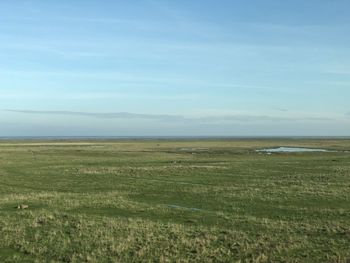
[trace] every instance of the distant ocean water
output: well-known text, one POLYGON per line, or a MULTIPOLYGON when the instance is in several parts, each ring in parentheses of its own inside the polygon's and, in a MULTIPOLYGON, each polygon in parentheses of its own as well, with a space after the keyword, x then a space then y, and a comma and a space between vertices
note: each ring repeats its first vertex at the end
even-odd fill
POLYGON ((212 140, 219 139, 217 140, 230 139, 235 140, 243 139, 241 140, 248 139, 350 139, 350 136, 0 136, 0 140, 4 141, 23 140, 36 140, 40 141, 45 140, 91 140, 188 140, 205 139, 212 140))

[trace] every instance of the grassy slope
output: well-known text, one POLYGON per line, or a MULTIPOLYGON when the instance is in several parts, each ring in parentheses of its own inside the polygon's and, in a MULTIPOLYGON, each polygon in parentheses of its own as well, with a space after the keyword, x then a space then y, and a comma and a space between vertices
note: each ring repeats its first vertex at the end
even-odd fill
POLYGON ((29 262, 41 261, 63 262, 134 262, 144 261, 215 262, 346 262, 350 257, 350 153, 257 154, 253 149, 270 146, 306 146, 350 150, 350 140, 290 140, 286 141, 268 140, 239 140, 235 141, 131 141, 97 142, 22 142, 0 143, 0 261, 29 262), (20 210, 15 208, 19 204, 28 204, 30 209, 20 210))

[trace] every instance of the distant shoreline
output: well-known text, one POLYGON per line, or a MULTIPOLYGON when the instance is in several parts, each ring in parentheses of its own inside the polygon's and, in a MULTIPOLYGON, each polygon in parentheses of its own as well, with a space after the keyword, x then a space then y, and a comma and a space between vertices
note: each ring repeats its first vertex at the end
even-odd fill
POLYGON ((301 140, 306 139, 325 140, 334 139, 341 140, 345 140, 350 139, 350 136, 0 136, 0 141, 40 141, 44 140, 55 141, 67 141, 86 140, 90 141, 123 140, 263 140, 284 139, 295 140, 293 139, 301 140))

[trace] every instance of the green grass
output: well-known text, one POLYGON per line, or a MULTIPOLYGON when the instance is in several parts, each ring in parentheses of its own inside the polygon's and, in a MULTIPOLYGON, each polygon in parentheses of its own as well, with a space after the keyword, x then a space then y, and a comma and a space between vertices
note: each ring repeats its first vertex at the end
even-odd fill
POLYGON ((80 141, 64 142, 26 141, 0 142, 0 262, 345 262, 350 262, 350 152, 350 140, 282 140, 275 140, 119 141, 80 141), (255 149, 275 146, 291 146, 324 148, 338 150, 340 152, 308 153, 258 154, 255 149), (20 204, 27 204, 30 208, 22 210, 16 208, 20 204))

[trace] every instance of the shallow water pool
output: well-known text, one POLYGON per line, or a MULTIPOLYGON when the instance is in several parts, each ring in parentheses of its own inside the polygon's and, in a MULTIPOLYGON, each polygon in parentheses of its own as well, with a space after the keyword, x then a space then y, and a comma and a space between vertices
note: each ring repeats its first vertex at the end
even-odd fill
POLYGON ((256 150, 256 152, 276 153, 286 152, 287 153, 305 152, 331 152, 331 151, 324 149, 309 148, 293 147, 280 147, 276 148, 268 148, 264 149, 256 150))

